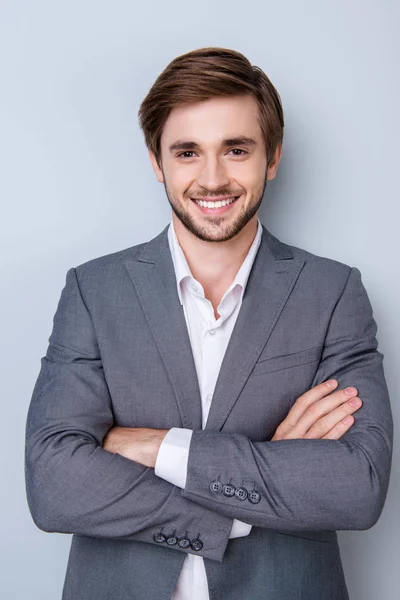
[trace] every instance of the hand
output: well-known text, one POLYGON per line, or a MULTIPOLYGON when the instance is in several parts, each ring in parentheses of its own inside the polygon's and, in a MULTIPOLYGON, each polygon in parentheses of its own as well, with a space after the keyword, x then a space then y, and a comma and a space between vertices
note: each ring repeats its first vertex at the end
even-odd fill
POLYGON ((349 395, 344 389, 331 393, 338 383, 335 379, 320 384, 308 391, 297 399, 284 419, 277 428, 271 441, 290 439, 330 439, 337 440, 351 427, 355 420, 352 414, 361 407, 362 401, 357 397, 358 391, 354 388, 346 388, 352 390, 349 395), (356 401, 356 405, 349 404, 356 401), (332 383, 332 387, 328 386, 332 383))
POLYGON ((109 430, 103 441, 103 448, 109 452, 118 454, 145 466, 154 468, 156 461, 158 452, 162 441, 169 430, 165 430, 146 428, 134 428, 115 426, 109 430))

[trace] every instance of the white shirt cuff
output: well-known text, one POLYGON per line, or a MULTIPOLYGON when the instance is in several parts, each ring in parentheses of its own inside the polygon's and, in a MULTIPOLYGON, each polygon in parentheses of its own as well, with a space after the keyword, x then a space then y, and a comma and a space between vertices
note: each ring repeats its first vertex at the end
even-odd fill
POLYGON ((249 535, 250 532, 252 528, 252 526, 236 519, 235 518, 232 525, 231 532, 229 538, 245 537, 245 536, 249 535))
POLYGON ((187 467, 190 443, 193 431, 189 429, 172 427, 163 440, 160 446, 157 457, 154 470, 156 475, 183 489, 185 488, 187 476, 187 467))

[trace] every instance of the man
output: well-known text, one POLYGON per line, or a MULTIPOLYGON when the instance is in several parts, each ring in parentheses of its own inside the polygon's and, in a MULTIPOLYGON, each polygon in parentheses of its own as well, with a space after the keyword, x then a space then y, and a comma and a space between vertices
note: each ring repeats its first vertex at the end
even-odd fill
POLYGON ((163 185, 172 208, 172 223, 154 239, 69 269, 28 413, 26 437, 26 478, 28 502, 35 523, 44 531, 74 533, 63 591, 63 600, 207 600, 293 600, 340 600, 348 598, 335 530, 370 528, 377 522, 385 501, 390 475, 393 433, 392 418, 372 309, 358 269, 280 242, 257 219, 267 181, 275 177, 281 157, 284 122, 279 95, 265 74, 239 53, 223 48, 204 48, 176 58, 158 78, 140 107, 139 115, 154 172, 163 185))

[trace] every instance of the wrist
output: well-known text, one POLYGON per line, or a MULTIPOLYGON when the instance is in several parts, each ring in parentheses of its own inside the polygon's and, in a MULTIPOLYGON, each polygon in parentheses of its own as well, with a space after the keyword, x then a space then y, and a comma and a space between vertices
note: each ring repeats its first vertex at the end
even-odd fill
POLYGON ((154 430, 154 435, 152 447, 153 451, 152 454, 153 454, 151 467, 152 466, 154 469, 157 459, 158 453, 160 449, 162 442, 166 436, 169 431, 168 429, 164 430, 154 430))

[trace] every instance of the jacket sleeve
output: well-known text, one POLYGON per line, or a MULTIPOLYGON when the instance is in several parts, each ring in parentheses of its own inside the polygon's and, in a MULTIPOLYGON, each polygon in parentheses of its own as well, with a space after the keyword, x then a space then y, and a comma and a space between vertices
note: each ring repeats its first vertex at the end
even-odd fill
POLYGON ((182 497, 180 489, 155 475, 154 469, 145 467, 118 454, 106 451, 102 446, 103 439, 114 423, 112 403, 104 374, 93 322, 81 294, 75 269, 71 268, 68 272, 55 315, 46 355, 41 360, 41 367, 33 392, 27 416, 25 447, 25 476, 28 505, 35 524, 44 531, 75 534, 104 538, 123 538, 147 542, 221 561, 228 541, 233 519, 182 497), (177 538, 200 539, 203 545, 200 550, 172 545, 153 539, 157 533, 177 538))
MULTIPOLYGON (((173 427, 168 432, 161 443, 158 453, 154 469, 155 474, 176 486, 181 488, 185 488, 187 475, 187 466, 190 443, 193 430, 173 427)), ((234 520, 229 538, 243 537, 247 536, 251 532, 252 526, 235 519, 234 520)))
POLYGON ((181 495, 206 507, 256 526, 286 531, 327 529, 336 530, 359 530, 371 528, 377 521, 383 508, 389 483, 392 456, 393 426, 389 397, 383 369, 383 354, 377 351, 376 327, 370 302, 358 269, 352 267, 346 285, 332 313, 325 339, 321 360, 311 387, 331 378, 337 378, 340 389, 351 385, 356 387, 364 405, 355 413, 355 423, 339 440, 305 439, 253 442, 244 435, 207 430, 194 430, 189 450, 187 483, 181 495), (232 492, 243 481, 247 481, 248 498, 238 497, 232 492), (220 489, 228 483, 227 494, 220 489), (211 486, 212 481, 221 481, 211 486))

